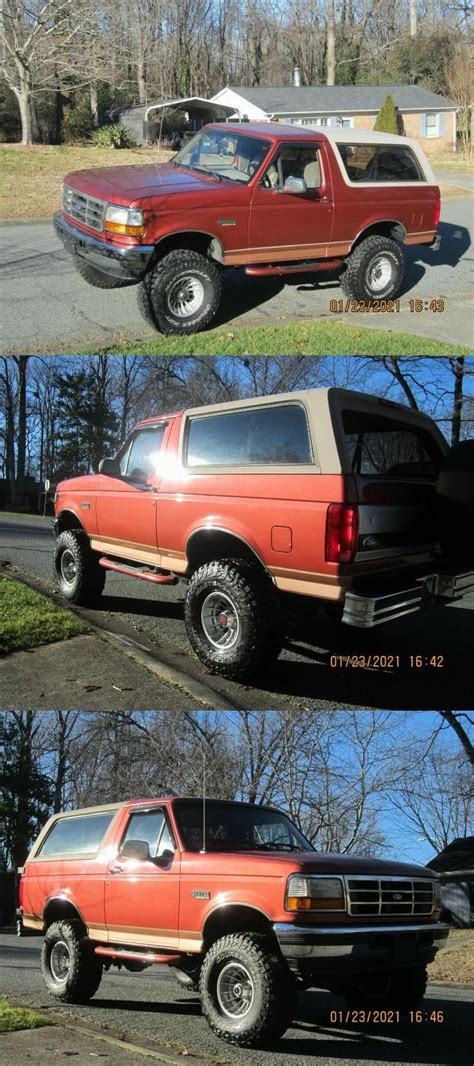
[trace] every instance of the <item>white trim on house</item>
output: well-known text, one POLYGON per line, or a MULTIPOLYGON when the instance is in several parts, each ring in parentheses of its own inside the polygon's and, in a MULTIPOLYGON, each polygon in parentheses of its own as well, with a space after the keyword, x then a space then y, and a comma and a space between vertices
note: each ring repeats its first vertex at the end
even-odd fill
POLYGON ((233 106, 240 116, 246 114, 250 121, 261 121, 268 120, 268 113, 261 108, 247 100, 246 98, 226 87, 220 91, 211 98, 211 102, 218 104, 225 102, 228 106, 233 106))

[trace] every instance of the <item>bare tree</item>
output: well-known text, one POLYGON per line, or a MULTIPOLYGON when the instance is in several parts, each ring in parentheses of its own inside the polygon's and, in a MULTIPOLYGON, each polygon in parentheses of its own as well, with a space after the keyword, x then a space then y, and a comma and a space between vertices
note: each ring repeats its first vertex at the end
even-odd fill
POLYGON ((75 10, 76 0, 0 0, 0 23, 1 73, 18 101, 22 127, 22 144, 28 145, 33 143, 33 105, 34 95, 45 90, 57 89, 61 71, 65 66, 71 74, 74 69, 71 53, 71 47, 79 27, 79 11, 75 10))

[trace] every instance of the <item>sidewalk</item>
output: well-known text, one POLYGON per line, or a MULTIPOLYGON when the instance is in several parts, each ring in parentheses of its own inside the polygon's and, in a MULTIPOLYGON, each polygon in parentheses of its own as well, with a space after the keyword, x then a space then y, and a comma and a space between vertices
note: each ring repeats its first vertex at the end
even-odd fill
MULTIPOLYGON (((177 1066, 183 1062, 183 1053, 173 1049, 153 1047, 150 1041, 144 1041, 144 1045, 137 1046, 111 1034, 100 1033, 81 1026, 69 1026, 65 1027, 61 1024, 37 1029, 20 1030, 0 1034, 0 1049, 3 1062, 11 1066, 45 1066, 73 1056, 76 1066, 89 1066, 96 1060, 113 1066, 145 1066, 146 1062, 157 1062, 177 1066)), ((190 1054, 185 1051, 186 1061, 192 1066, 209 1066, 209 1061, 190 1054)))
POLYGON ((5 711, 40 709, 56 710, 71 709, 78 711, 148 709, 186 710, 199 708, 199 702, 182 689, 164 682, 130 656, 115 648, 108 642, 95 635, 80 635, 66 641, 45 645, 26 651, 12 652, 0 660, 0 709, 5 711))

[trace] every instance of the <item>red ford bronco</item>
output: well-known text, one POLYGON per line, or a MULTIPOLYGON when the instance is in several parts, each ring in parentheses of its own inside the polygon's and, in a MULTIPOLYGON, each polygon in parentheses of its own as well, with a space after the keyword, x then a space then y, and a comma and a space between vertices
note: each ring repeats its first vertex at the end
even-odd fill
POLYGON ((203 1012, 213 1031, 231 1043, 246 1046, 263 1044, 282 1035, 293 1020, 297 988, 326 988, 343 995, 350 1007, 371 1011, 371 1021, 398 1020, 401 1012, 414 1010, 426 991, 426 966, 448 935, 448 926, 439 921, 441 901, 436 874, 417 865, 317 852, 285 814, 273 808, 216 800, 168 798, 113 804, 54 815, 44 827, 27 860, 21 881, 21 911, 24 927, 45 932, 41 963, 43 978, 50 993, 61 1002, 85 1002, 95 994, 104 970, 115 964, 136 972, 154 963, 169 964, 181 985, 200 992, 203 1012))
POLYGON ((55 567, 61 593, 74 604, 92 603, 103 590, 106 570, 115 570, 158 585, 187 580, 185 619, 188 636, 197 656, 212 671, 234 679, 251 675, 260 664, 279 654, 291 615, 313 614, 318 602, 347 625, 369 628, 418 610, 432 602, 447 603, 474 589, 472 558, 474 539, 474 441, 467 441, 451 449, 431 418, 390 401, 340 389, 318 389, 224 403, 155 417, 139 423, 115 457, 102 460, 98 473, 60 482, 55 496, 55 567))
POLYGON ((54 217, 56 232, 72 255, 80 275, 93 285, 109 289, 139 282, 139 307, 147 322, 166 334, 189 334, 203 329, 213 320, 220 303, 222 269, 242 266, 249 275, 285 275, 293 273, 338 270, 344 293, 355 300, 391 300, 399 294, 404 268, 403 245, 435 245, 440 212, 440 193, 428 161, 416 141, 383 133, 348 130, 322 132, 274 123, 254 124, 219 124, 204 127, 168 164, 91 169, 67 174, 63 187, 63 208, 54 217))

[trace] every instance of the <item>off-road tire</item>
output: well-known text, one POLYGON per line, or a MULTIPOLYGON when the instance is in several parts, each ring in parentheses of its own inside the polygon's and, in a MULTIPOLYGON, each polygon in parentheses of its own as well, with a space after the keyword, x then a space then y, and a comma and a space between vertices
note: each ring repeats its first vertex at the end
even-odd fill
POLYGON ((344 987, 343 994, 348 1006, 355 1009, 392 1009, 404 1012, 417 1008, 425 993, 427 981, 427 974, 425 966, 414 966, 385 972, 375 971, 361 975, 350 982, 344 987))
POLYGON ((138 294, 138 306, 145 320, 165 335, 188 335, 203 330, 213 319, 219 306, 221 297, 221 278, 217 266, 203 255, 190 249, 175 249, 158 261, 140 284, 138 294), (195 311, 182 317, 172 311, 168 301, 176 291, 176 287, 181 280, 184 285, 187 279, 197 281, 203 290, 202 301, 195 311))
POLYGON ((230 1043, 243 1047, 257 1047, 272 1043, 282 1036, 293 1018, 295 995, 294 982, 282 959, 271 944, 261 934, 237 933, 222 937, 211 946, 203 961, 199 983, 203 1014, 213 1032, 230 1043), (225 968, 233 964, 249 974, 253 986, 250 1003, 243 1016, 229 1016, 222 1007, 218 994, 219 978, 225 968))
POLYGON ((141 315, 145 322, 154 329, 158 331, 159 327, 154 312, 149 293, 150 282, 153 272, 149 272, 142 280, 137 289, 137 304, 141 315))
POLYGON ((103 590, 105 581, 105 569, 98 564, 98 555, 91 550, 87 536, 84 532, 77 530, 66 530, 57 537, 55 545, 54 568, 60 594, 71 603, 86 606, 95 602, 100 596, 103 590), (67 580, 66 573, 67 569, 66 562, 71 561, 70 573, 72 578, 67 580))
POLYGON ((43 979, 48 991, 58 1001, 68 1003, 85 1003, 94 995, 100 984, 103 967, 100 958, 94 954, 92 944, 85 935, 79 923, 71 921, 58 921, 49 926, 46 932, 41 954, 41 968, 43 979), (65 944, 68 957, 68 968, 63 979, 56 976, 52 967, 52 955, 55 945, 65 944))
POLYGON ((283 623, 277 597, 269 578, 250 563, 244 560, 230 558, 208 562, 195 571, 188 584, 185 601, 185 622, 188 638, 198 659, 213 673, 230 679, 241 680, 251 677, 260 666, 277 658, 281 650, 284 638, 283 623), (203 606, 214 593, 223 595, 232 606, 235 613, 237 632, 235 642, 221 649, 214 646, 205 631, 201 613, 203 606))
POLYGON ((76 270, 84 280, 94 287, 101 289, 112 289, 126 287, 135 283, 130 280, 112 277, 95 268, 80 256, 74 254, 73 260, 76 270))
POLYGON ((340 276, 340 284, 345 295, 352 299, 365 301, 395 298, 399 292, 404 274, 404 257, 401 249, 395 240, 378 235, 372 235, 365 238, 350 254, 346 260, 345 266, 340 276), (375 289, 370 285, 369 272, 378 256, 383 256, 392 266, 391 276, 386 286, 381 289, 375 289))

